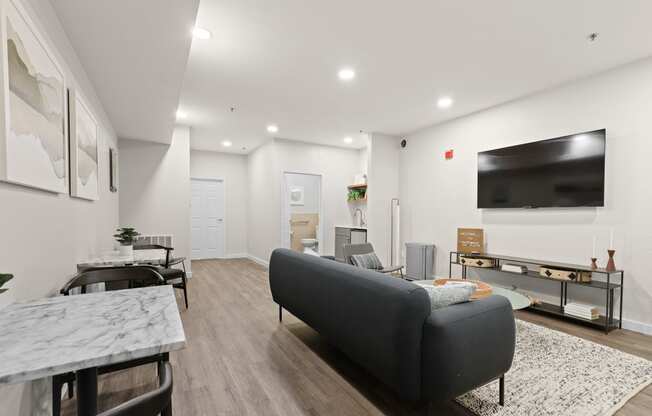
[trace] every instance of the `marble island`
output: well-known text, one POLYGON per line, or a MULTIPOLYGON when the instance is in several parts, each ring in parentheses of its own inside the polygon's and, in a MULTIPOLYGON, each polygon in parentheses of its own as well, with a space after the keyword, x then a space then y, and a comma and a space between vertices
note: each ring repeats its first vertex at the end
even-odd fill
POLYGON ((3 309, 0 315, 0 349, 2 356, 0 363, 0 383, 15 383, 44 378, 63 373, 116 363, 185 348, 186 339, 172 286, 151 287, 80 295, 54 297, 30 302, 12 304, 3 309))

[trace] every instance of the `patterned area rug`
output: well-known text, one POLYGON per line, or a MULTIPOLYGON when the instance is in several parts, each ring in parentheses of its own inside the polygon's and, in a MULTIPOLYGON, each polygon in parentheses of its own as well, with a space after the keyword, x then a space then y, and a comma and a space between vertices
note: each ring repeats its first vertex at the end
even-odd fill
POLYGON ((563 333, 517 319, 517 336, 515 357, 511 370, 505 375, 505 407, 498 406, 498 385, 497 381, 459 397, 458 402, 478 415, 485 416, 611 416, 632 397, 652 382, 652 362, 626 353, 563 333))

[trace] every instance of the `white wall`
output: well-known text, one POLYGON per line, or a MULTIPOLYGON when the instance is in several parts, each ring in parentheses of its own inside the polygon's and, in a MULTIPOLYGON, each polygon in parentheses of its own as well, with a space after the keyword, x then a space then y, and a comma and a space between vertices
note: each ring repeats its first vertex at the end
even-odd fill
MULTIPOLYGON (((630 327, 652 329, 652 281, 646 264, 652 256, 652 194, 649 183, 652 149, 652 60, 648 59, 619 69, 420 131, 408 137, 408 147, 400 153, 400 184, 404 241, 433 241, 438 245, 437 272, 442 275, 448 272, 447 253, 456 247, 456 228, 461 227, 481 227, 485 229, 489 252, 589 264, 593 235, 598 237, 600 265, 606 265, 609 228, 615 228, 616 265, 626 270, 624 310, 625 320, 644 322, 647 328, 628 321, 630 327), (500 147, 600 128, 607 128, 606 207, 595 209, 476 210, 477 152, 500 147), (446 162, 443 156, 445 149, 455 149, 455 159, 446 162)), ((492 279, 508 280, 552 299, 558 292, 558 285, 545 282, 520 281, 491 275, 492 279)), ((593 293, 586 289, 570 287, 568 295, 599 304, 604 304, 603 292, 593 293)))
POLYGON ((353 206, 347 203, 347 186, 352 184, 355 174, 360 172, 360 154, 359 150, 333 147, 277 139, 253 151, 248 157, 249 175, 249 255, 267 262, 273 249, 281 246, 281 192, 282 176, 285 172, 306 173, 322 176, 323 226, 323 238, 320 242, 321 254, 334 254, 335 225, 352 225, 353 206))
POLYGON ((226 241, 225 256, 230 257, 247 257, 247 212, 248 190, 249 183, 248 178, 247 156, 241 155, 206 151, 190 150, 190 176, 194 178, 219 178, 225 180, 225 196, 226 222, 225 227, 226 241))
MULTIPOLYGON (((2 234, 0 241, 0 272, 11 272, 16 276, 7 286, 10 290, 0 295, 0 307, 14 301, 43 297, 55 294, 76 271, 76 264, 82 260, 97 256, 113 247, 112 233, 118 222, 118 194, 109 192, 108 148, 117 146, 115 134, 94 91, 49 2, 40 0, 27 0, 24 4, 64 71, 68 85, 82 93, 100 126, 98 149, 100 201, 93 202, 12 185, 0 182, 0 227, 2 234)), ((0 413, 10 415, 31 415, 30 384, 0 386, 0 413)))
MULTIPOLYGON (((190 168, 189 129, 185 127, 179 127, 174 130, 171 145, 134 140, 119 140, 120 160, 120 226, 134 226, 143 235, 158 234, 173 234, 174 255, 190 258, 190 168)), ((190 261, 186 261, 186 267, 190 269, 190 261)))
POLYGON ((276 147, 273 141, 258 148, 248 155, 248 179, 249 183, 248 190, 249 195, 247 215, 248 219, 248 254, 253 259, 264 264, 268 261, 272 250, 281 245, 280 238, 281 209, 280 202, 280 178, 277 167, 276 147))
POLYGON ((400 138, 374 133, 370 137, 370 142, 368 150, 368 177, 367 212, 368 242, 372 243, 375 251, 384 265, 389 265, 391 261, 390 255, 391 243, 391 199, 399 197, 399 160, 400 138))

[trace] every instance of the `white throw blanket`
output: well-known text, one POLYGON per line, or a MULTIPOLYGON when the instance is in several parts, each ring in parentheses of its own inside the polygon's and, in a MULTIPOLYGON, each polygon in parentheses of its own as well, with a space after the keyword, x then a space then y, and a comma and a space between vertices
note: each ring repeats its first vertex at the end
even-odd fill
POLYGON ((438 286, 434 285, 430 282, 426 283, 415 281, 413 283, 425 289, 429 295, 432 310, 439 309, 450 305, 469 301, 477 287, 474 283, 468 282, 448 282, 444 285, 438 286))

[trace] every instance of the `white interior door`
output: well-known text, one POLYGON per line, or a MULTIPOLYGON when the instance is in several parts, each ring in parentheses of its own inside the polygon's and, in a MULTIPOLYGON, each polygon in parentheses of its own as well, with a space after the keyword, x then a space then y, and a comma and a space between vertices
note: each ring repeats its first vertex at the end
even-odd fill
POLYGON ((208 259, 225 257, 225 223, 224 219, 225 207, 224 180, 191 179, 191 246, 192 259, 208 259))

